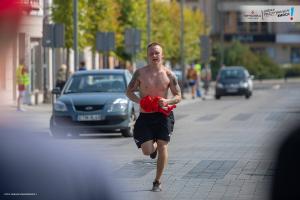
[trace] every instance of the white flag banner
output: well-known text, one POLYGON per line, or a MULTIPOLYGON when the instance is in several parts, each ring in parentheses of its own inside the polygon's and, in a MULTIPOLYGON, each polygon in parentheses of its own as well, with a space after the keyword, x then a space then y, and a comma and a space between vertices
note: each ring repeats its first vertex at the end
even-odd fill
POLYGON ((300 22, 300 6, 288 5, 250 5, 246 5, 244 6, 240 6, 241 16, 241 21, 244 22, 300 22))

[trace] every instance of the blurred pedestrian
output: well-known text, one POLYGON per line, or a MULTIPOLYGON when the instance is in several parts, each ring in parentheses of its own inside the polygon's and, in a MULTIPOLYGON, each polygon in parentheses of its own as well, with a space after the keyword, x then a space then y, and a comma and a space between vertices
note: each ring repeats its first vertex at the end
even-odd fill
POLYGON ((163 171, 168 162, 168 144, 172 134, 175 121, 172 109, 175 105, 181 101, 181 91, 176 76, 167 68, 163 64, 163 50, 161 44, 155 42, 148 45, 147 50, 148 65, 138 69, 134 73, 126 93, 129 99, 140 104, 140 113, 134 127, 134 139, 138 148, 142 148, 143 155, 150 155, 150 158, 155 159, 158 153, 156 176, 153 183, 152 191, 157 192, 162 190, 161 178, 163 174, 163 171), (168 97, 168 92, 169 88, 172 93, 172 97, 168 97), (134 92, 139 91, 139 96, 134 92))
POLYGON ((221 69, 224 69, 226 67, 225 64, 222 64, 221 67, 221 69))
POLYGON ((191 93, 192 99, 195 99, 196 84, 199 79, 198 78, 197 72, 194 67, 194 65, 191 65, 187 72, 187 76, 186 76, 189 86, 191 90, 191 93))
POLYGON ((201 79, 203 82, 204 94, 207 95, 208 95, 211 79, 211 70, 209 66, 207 65, 209 64, 205 64, 203 69, 201 71, 201 79))
POLYGON ((67 74, 67 66, 64 64, 62 64, 58 70, 57 73, 56 87, 60 88, 60 90, 62 90, 66 82, 67 74))
POLYGON ((81 61, 80 63, 79 70, 80 71, 88 70, 87 69, 85 61, 81 61))
POLYGON ((200 86, 201 80, 200 76, 201 78, 201 65, 199 64, 195 64, 195 69, 197 73, 197 79, 198 77, 196 84, 196 96, 200 98, 202 96, 200 86))
POLYGON ((20 111, 25 111, 25 110, 23 107, 22 109, 23 99, 24 98, 27 86, 31 83, 30 82, 28 71, 26 67, 25 66, 24 61, 21 61, 21 62, 16 71, 16 76, 18 91, 17 106, 17 110, 20 111))

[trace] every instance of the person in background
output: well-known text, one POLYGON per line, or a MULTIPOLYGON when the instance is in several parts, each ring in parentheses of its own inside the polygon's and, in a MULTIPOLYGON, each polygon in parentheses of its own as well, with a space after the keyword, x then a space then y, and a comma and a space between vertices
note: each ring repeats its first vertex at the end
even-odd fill
POLYGON ((201 79, 203 82, 203 87, 205 91, 204 94, 207 95, 208 95, 210 85, 211 77, 211 70, 210 68, 206 63, 205 66, 202 70, 201 73, 201 79))
POLYGON ((191 65, 187 72, 187 78, 186 76, 189 85, 191 89, 191 93, 192 99, 195 99, 196 83, 198 81, 198 77, 197 72, 194 67, 194 65, 191 65))
POLYGON ((202 94, 201 95, 200 85, 201 79, 200 81, 201 73, 201 65, 199 64, 195 64, 195 71, 196 69, 198 79, 196 83, 196 96, 200 98, 201 98, 202 94))
POLYGON ((88 70, 87 69, 85 61, 81 61, 80 63, 79 70, 80 71, 88 70))
POLYGON ((29 84, 30 82, 29 78, 28 71, 24 64, 24 60, 23 62, 22 60, 16 71, 16 76, 18 91, 17 106, 17 110, 20 111, 26 111, 24 110, 26 109, 22 108, 23 99, 25 94, 26 88, 29 84))
POLYGON ((62 90, 65 84, 67 79, 66 80, 67 76, 67 66, 64 64, 62 64, 58 70, 57 73, 56 87, 57 87, 61 88, 59 89, 62 90))
POLYGON ((224 69, 226 67, 225 64, 222 64, 221 67, 221 69, 224 69))

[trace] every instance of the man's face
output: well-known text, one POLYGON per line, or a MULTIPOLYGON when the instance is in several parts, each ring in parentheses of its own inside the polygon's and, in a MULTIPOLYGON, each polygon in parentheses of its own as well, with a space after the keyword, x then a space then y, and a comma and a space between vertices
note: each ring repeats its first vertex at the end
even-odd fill
POLYGON ((148 60, 150 64, 152 64, 156 65, 161 63, 163 58, 162 48, 158 45, 154 45, 154 46, 149 47, 148 52, 148 60))

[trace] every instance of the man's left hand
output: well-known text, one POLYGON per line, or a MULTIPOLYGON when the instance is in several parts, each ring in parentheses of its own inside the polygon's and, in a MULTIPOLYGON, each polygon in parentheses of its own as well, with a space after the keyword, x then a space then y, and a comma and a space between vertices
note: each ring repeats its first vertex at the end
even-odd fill
POLYGON ((168 100, 164 98, 160 98, 158 101, 159 106, 162 108, 167 107, 168 104, 168 100))

